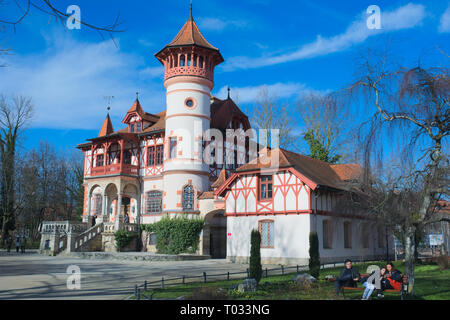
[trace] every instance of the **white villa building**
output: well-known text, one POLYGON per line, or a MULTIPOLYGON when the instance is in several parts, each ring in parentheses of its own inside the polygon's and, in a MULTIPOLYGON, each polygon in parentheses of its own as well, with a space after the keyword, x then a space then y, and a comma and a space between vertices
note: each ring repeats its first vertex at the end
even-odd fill
MULTIPOLYGON (((261 163, 262 154, 251 153, 247 145, 246 152, 236 152, 234 144, 223 142, 224 151, 222 157, 225 163, 207 164, 202 156, 206 147, 213 142, 205 138, 205 130, 214 129, 225 137, 227 129, 250 129, 249 119, 230 98, 221 100, 211 95, 214 84, 214 68, 224 60, 219 50, 211 45, 200 32, 192 16, 192 10, 190 17, 174 39, 154 56, 164 65, 165 72, 163 85, 166 89, 166 108, 157 114, 146 113, 137 96, 123 118, 123 128, 115 131, 108 114, 97 137, 77 146, 84 154, 84 183, 85 189, 84 222, 72 245, 69 239, 66 245, 68 250, 85 250, 89 241, 103 237, 102 241, 98 241, 95 250, 114 250, 111 244, 111 232, 121 229, 137 230, 136 225, 153 223, 168 215, 204 218, 206 223, 201 235, 199 254, 241 262, 247 261, 250 253, 250 233, 253 228, 261 231, 261 251, 263 263, 306 263, 309 258, 309 233, 314 230, 319 233, 321 261, 336 261, 351 257, 371 258, 386 254, 385 235, 377 229, 373 220, 366 216, 347 213, 340 209, 340 202, 351 189, 351 181, 356 180, 361 172, 361 166, 354 164, 333 165, 282 149, 269 150, 269 154, 278 156, 279 167, 272 168, 261 163), (245 164, 240 166, 235 164, 243 154, 245 164)), ((154 251, 153 237, 149 237, 144 250, 154 251)))

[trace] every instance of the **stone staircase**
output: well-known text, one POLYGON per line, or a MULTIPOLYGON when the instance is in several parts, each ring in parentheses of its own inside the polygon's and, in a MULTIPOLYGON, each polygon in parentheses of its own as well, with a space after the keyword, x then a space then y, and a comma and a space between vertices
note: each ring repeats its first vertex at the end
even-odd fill
MULTIPOLYGON (((45 221, 41 228, 41 240, 39 252, 44 254, 55 255, 61 253, 84 252, 97 252, 101 251, 112 252, 116 252, 114 234, 117 229, 115 222, 101 222, 88 229, 88 223, 84 222, 76 222, 62 221, 63 222, 45 221)), ((135 224, 128 224, 120 223, 120 230, 127 230, 133 232, 138 232, 138 226, 135 224)))

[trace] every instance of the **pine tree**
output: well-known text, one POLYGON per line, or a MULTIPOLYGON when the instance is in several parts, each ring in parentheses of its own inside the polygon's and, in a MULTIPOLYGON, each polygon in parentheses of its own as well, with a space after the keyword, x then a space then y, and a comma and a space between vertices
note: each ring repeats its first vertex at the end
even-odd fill
POLYGON ((309 260, 309 269, 310 273, 313 277, 317 278, 319 277, 320 267, 319 245, 319 242, 317 232, 311 232, 309 236, 309 241, 310 245, 309 252, 310 259, 309 260))
POLYGON ((260 280, 262 275, 262 268, 261 261, 260 246, 261 238, 260 234, 258 230, 252 230, 251 235, 251 246, 250 257, 249 274, 250 278, 251 278, 255 279, 258 284, 260 280))

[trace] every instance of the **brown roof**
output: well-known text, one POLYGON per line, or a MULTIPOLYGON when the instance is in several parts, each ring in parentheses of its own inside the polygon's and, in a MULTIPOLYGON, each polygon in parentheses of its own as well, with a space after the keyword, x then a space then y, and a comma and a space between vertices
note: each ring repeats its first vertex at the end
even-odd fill
POLYGON ((234 102, 231 98, 223 100, 213 97, 213 101, 211 105, 211 128, 222 129, 220 130, 225 130, 233 117, 237 116, 243 118, 248 127, 243 129, 250 129, 250 124, 249 124, 247 115, 244 114, 234 102))
POLYGON ((106 117, 99 133, 98 137, 105 136, 110 134, 114 131, 112 123, 108 113, 106 117))
POLYGON ((127 118, 129 114, 133 113, 137 113, 143 120, 150 122, 156 122, 159 118, 156 116, 152 114, 145 112, 144 112, 138 99, 135 100, 135 101, 129 110, 128 110, 123 122, 126 121, 127 118))
POLYGON ((166 110, 163 111, 155 115, 158 119, 155 123, 148 127, 143 130, 144 133, 149 132, 151 132, 165 129, 165 120, 166 110))
POLYGON ((202 193, 198 198, 199 199, 214 199, 214 192, 212 191, 206 191, 202 193))
POLYGON ((346 181, 356 180, 357 179, 362 175, 363 169, 359 164, 337 164, 335 165, 331 165, 331 168, 334 170, 341 180, 346 181))
POLYGON ((221 186, 227 179, 226 169, 222 169, 220 173, 218 178, 217 179, 211 186, 211 188, 217 188, 221 186))
MULTIPOLYGON (((345 167, 346 176, 337 174, 330 164, 322 161, 279 148, 269 151, 267 156, 270 157, 275 152, 279 158, 279 167, 281 168, 292 167, 305 177, 315 184, 330 187, 337 189, 348 189, 344 179, 340 177, 356 176, 361 167, 358 165, 349 165, 345 167)), ((271 166, 266 156, 261 154, 259 157, 240 167, 235 171, 240 172, 251 171, 259 169, 268 168, 271 166)))
POLYGON ((191 9, 189 18, 182 28, 176 36, 166 47, 172 47, 190 45, 196 45, 210 49, 219 51, 213 46, 204 38, 194 20, 192 14, 192 9, 191 9))

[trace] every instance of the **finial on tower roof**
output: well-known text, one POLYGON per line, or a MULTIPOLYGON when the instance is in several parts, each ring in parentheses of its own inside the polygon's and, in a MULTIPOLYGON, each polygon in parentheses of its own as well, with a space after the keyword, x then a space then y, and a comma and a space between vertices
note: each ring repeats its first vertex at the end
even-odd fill
POLYGON ((192 0, 190 2, 190 15, 188 20, 191 21, 193 21, 192 8, 192 0))
POLYGON ((230 88, 228 85, 227 92, 228 90, 228 95, 227 99, 230 99, 230 88))
POLYGON ((136 92, 136 100, 138 100, 138 98, 139 92, 136 92))
POLYGON ((107 107, 108 115, 110 110, 111 101, 114 97, 115 96, 104 96, 104 99, 108 100, 107 101, 107 107))

